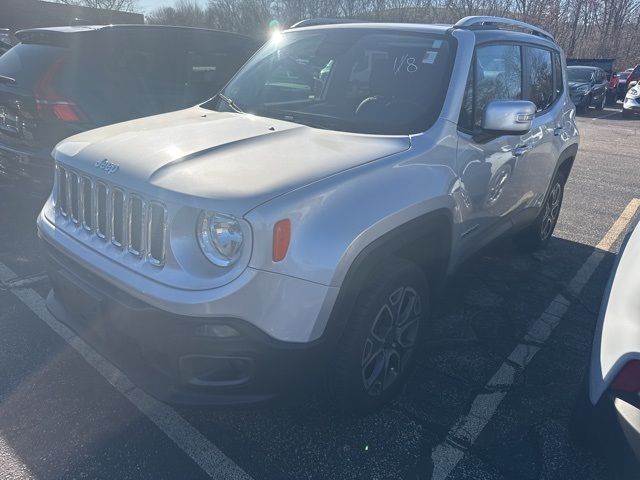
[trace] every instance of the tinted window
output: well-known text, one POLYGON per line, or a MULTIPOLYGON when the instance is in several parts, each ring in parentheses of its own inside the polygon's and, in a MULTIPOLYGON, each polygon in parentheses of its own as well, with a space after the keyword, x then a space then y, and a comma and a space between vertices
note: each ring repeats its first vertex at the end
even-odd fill
POLYGON ((570 82, 583 83, 590 82, 593 78, 594 73, 592 69, 588 68, 574 67, 568 67, 567 70, 568 79, 570 82))
POLYGON ((554 52, 553 56, 554 68, 554 72, 553 76, 554 80, 554 94, 555 92, 554 98, 558 98, 563 90, 563 73, 561 59, 558 53, 554 52))
POLYGON ((63 55, 66 49, 54 46, 42 45, 19 44, 0 57, 0 75, 8 76, 15 79, 17 84, 22 88, 31 89, 36 84, 47 69, 63 55))
POLYGON ((63 98, 74 101, 93 124, 101 125, 185 108, 207 100, 217 93, 257 47, 256 41, 242 37, 195 31, 191 32, 169 29, 124 29, 120 31, 102 31, 68 35, 64 47, 35 43, 18 45, 0 58, 0 74, 16 78, 17 85, 31 90, 46 74, 48 87, 63 98))
MULTIPOLYGON (((442 107, 451 73, 454 46, 451 40, 444 36, 352 29, 340 29, 328 31, 311 30, 286 33, 270 42, 245 66, 225 89, 224 94, 233 100, 244 111, 267 117, 277 118, 325 129, 381 134, 406 134, 422 132, 429 128, 438 116, 442 107)), ((218 110, 230 111, 228 105, 221 101, 211 102, 209 107, 218 110)))
POLYGON ((530 99, 536 106, 536 111, 539 112, 546 110, 553 102, 555 97, 554 92, 552 66, 552 56, 551 51, 537 48, 529 48, 529 72, 530 94, 530 99))
POLYGON ((488 103, 494 100, 509 100, 522 98, 522 74, 521 47, 514 45, 490 45, 477 48, 473 69, 468 80, 460 120, 460 127, 469 130, 480 127, 485 109, 488 103))

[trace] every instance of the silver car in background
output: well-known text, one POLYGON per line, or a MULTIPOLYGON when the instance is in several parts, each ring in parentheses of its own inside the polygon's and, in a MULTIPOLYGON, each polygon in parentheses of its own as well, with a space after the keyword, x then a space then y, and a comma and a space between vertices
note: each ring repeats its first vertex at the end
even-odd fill
POLYGON ((301 25, 275 36, 245 65, 216 97, 201 105, 181 111, 109 126, 71 137, 55 147, 56 179, 53 192, 38 218, 38 229, 48 254, 53 289, 47 302, 52 313, 112 358, 139 385, 162 399, 191 403, 236 403, 268 399, 284 389, 298 389, 303 382, 315 385, 341 411, 369 412, 390 400, 401 389, 417 356, 432 300, 447 275, 480 248, 509 233, 528 251, 545 246, 553 232, 579 141, 562 52, 550 34, 532 25, 495 17, 467 17, 454 25, 368 24, 301 25))

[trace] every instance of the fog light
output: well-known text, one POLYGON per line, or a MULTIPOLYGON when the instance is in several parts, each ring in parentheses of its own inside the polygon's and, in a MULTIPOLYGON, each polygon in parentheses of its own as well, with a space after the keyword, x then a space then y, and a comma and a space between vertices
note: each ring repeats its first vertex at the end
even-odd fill
POLYGON ((240 333, 232 327, 227 325, 215 324, 205 324, 199 326, 196 331, 197 335, 201 336, 221 338, 226 338, 239 337, 240 333))

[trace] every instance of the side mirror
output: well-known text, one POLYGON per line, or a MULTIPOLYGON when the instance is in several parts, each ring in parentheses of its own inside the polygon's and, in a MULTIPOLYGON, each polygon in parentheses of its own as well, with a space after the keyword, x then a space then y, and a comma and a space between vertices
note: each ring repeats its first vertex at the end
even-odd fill
POLYGON ((631 82, 627 85, 627 89, 630 89, 637 85, 638 83, 637 81, 633 81, 631 82))
POLYGON ((496 100, 489 103, 485 109, 482 124, 482 129, 490 132, 509 135, 515 135, 527 133, 531 128, 535 114, 536 106, 531 101, 509 100, 496 100))

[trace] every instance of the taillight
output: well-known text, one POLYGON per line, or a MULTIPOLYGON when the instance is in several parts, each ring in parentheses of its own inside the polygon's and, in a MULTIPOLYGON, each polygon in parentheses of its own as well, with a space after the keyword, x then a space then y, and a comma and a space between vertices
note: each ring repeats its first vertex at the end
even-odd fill
POLYGON ((616 376, 611 384, 610 389, 625 392, 640 392, 640 360, 632 360, 627 363, 624 366, 616 376))
POLYGON ((63 97, 54 87, 53 82, 56 75, 66 63, 66 57, 61 57, 52 64, 44 74, 36 86, 34 94, 38 117, 45 120, 57 120, 69 123, 74 123, 86 120, 85 116, 75 103, 63 97))

